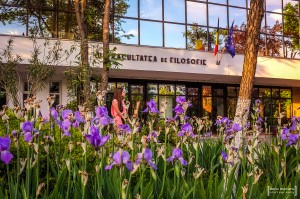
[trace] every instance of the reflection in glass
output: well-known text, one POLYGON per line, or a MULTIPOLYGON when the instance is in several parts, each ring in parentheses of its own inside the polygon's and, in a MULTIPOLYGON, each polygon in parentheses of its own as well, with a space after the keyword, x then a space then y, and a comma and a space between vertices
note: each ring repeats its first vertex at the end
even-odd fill
POLYGON ((289 89, 280 89, 280 97, 283 98, 291 98, 291 90, 289 89))
POLYGON ((116 83, 114 82, 109 82, 108 84, 107 91, 110 92, 114 92, 116 87, 116 83))
POLYGON ((141 114, 143 110, 141 109, 144 107, 143 102, 143 95, 132 95, 131 98, 131 104, 129 110, 130 108, 130 113, 136 116, 142 115, 141 114))
MULTIPOLYGON (((266 13, 266 18, 267 22, 266 22, 268 27, 271 28, 272 28, 279 25, 280 24, 282 24, 282 15, 280 14, 270 13, 266 13)), ((276 31, 279 32, 282 30, 280 29, 278 30, 276 31)))
POLYGON ((226 4, 227 3, 226 0, 208 0, 208 2, 210 2, 222 4, 226 4))
POLYGON ((271 96, 271 90, 268 88, 259 88, 259 97, 266 98, 270 98, 271 96))
POLYGON ((165 47, 183 48, 185 48, 186 47, 185 42, 186 41, 184 35, 185 31, 185 27, 184 25, 180 25, 172 24, 165 23, 165 29, 164 27, 165 35, 165 47))
POLYGON ((188 96, 187 100, 189 100, 192 105, 192 106, 188 108, 187 112, 188 116, 199 116, 199 101, 198 96, 188 96))
POLYGON ((170 84, 160 84, 159 87, 159 94, 164 95, 174 95, 175 93, 175 86, 170 84))
POLYGON ((283 49, 282 44, 282 36, 268 35, 267 36, 267 44, 266 55, 268 56, 277 57, 281 57, 283 56, 282 49, 283 49))
POLYGON ((230 27, 234 19, 234 25, 236 25, 240 27, 243 23, 245 24, 247 23, 246 14, 246 9, 232 8, 230 6, 229 11, 229 23, 230 27))
POLYGON ((234 119, 235 115, 236 104, 237 102, 237 98, 227 98, 227 114, 229 119, 234 119))
POLYGON ((230 5, 238 6, 243 7, 245 8, 246 6, 246 0, 229 0, 228 3, 230 5))
POLYGON ((287 118, 291 118, 292 114, 292 104, 291 99, 282 99, 280 100, 281 112, 284 112, 285 113, 285 117, 287 118))
POLYGON ((221 97, 214 97, 213 100, 213 110, 217 117, 218 116, 224 116, 224 99, 221 97))
POLYGON ((185 22, 185 10, 183 9, 185 6, 185 1, 179 0, 164 0, 164 19, 165 21, 180 22, 185 22), (174 14, 174 11, 176 11, 176 14, 174 14))
POLYGON ((141 85, 131 85, 131 94, 143 94, 143 86, 141 85))
POLYGON ((186 93, 186 89, 185 85, 176 85, 176 95, 185 95, 186 93))
POLYGON ((203 97, 202 100, 202 104, 203 116, 211 116, 212 112, 212 98, 210 97, 203 97))
POLYGON ((158 100, 158 96, 156 95, 148 95, 147 98, 147 102, 149 102, 151 100, 155 101, 157 104, 158 100))
POLYGON ((256 98, 255 99, 259 97, 259 92, 258 88, 253 88, 252 91, 252 98, 256 98))
POLYGON ((298 4, 296 0, 283 0, 283 6, 284 6, 289 3, 294 6, 298 4))
POLYGON ((125 16, 132 17, 138 17, 138 5, 137 7, 138 3, 137 5, 138 0, 127 0, 126 3, 127 5, 128 3, 127 14, 126 12, 125 16))
POLYGON ((126 92, 124 93, 128 93, 128 83, 124 82, 117 82, 117 88, 124 88, 122 89, 126 92))
POLYGON ((197 23, 199 25, 207 25, 206 16, 206 4, 202 3, 194 2, 187 1, 187 23, 190 24, 197 23))
MULTIPOLYGON (((187 44, 187 48, 190 49, 195 49, 195 46, 197 38, 197 32, 199 36, 199 37, 202 42, 204 48, 206 51, 208 46, 207 43, 207 29, 199 26, 194 25, 192 26, 187 26, 187 44)), ((203 50, 202 48, 201 50, 203 50)))
POLYGON ((276 98, 280 97, 280 94, 279 89, 272 89, 272 98, 276 98))
POLYGON ((236 97, 237 96, 236 87, 227 87, 227 96, 234 97, 236 97))
POLYGON ((157 84, 147 84, 147 93, 150 94, 157 94, 158 92, 157 84))
POLYGON ((162 46, 162 24, 157 22, 140 21, 140 41, 141 45, 160 46, 162 46))
POLYGON ((198 88, 188 88, 188 95, 198 95, 198 88))
POLYGON ((146 0, 140 0, 140 17, 145 19, 162 20, 162 0, 150 0, 152 1, 146 0))
POLYGON ((223 89, 214 88, 213 92, 214 96, 223 96, 223 89))
POLYGON ((211 86, 203 86, 202 89, 202 96, 212 96, 212 93, 211 86))
POLYGON ((282 9, 281 0, 267 0, 266 3, 266 10, 269 11, 280 13, 282 12, 282 9))
POLYGON ((222 28, 226 28, 228 27, 227 22, 227 10, 226 6, 213 5, 209 5, 208 7, 209 11, 209 25, 213 27, 217 27, 218 23, 218 16, 219 18, 219 27, 222 28))
POLYGON ((174 103, 175 100, 173 96, 159 96, 159 111, 163 113, 162 114, 167 118, 169 118, 173 117, 173 107, 175 106, 174 103), (163 108, 163 104, 167 104, 167 105, 166 109, 163 108))
POLYGON ((138 21, 136 20, 126 19, 122 19, 121 23, 122 31, 115 32, 115 38, 119 38, 117 39, 120 40, 121 43, 132 44, 138 44, 138 21))

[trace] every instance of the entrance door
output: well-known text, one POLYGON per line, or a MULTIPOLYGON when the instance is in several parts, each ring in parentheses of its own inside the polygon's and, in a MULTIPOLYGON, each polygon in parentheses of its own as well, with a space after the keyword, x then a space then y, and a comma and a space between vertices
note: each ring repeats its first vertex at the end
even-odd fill
POLYGON ((215 88, 213 87, 212 107, 212 118, 214 122, 217 117, 218 116, 226 116, 225 108, 225 104, 226 88, 215 88))

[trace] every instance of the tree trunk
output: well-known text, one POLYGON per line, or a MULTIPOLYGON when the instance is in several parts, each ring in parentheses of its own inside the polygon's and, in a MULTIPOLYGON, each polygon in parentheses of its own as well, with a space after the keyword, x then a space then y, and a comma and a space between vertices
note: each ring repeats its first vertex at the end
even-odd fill
MULTIPOLYGON (((264 1, 262 0, 255 1, 251 0, 250 7, 250 12, 247 21, 247 29, 246 46, 244 56, 244 60, 242 76, 239 95, 236 110, 234 121, 236 123, 243 125, 247 123, 249 112, 250 107, 252 90, 254 82, 255 74, 256 70, 257 58, 259 47, 259 43, 261 23, 264 13, 264 1)), ((238 132, 235 138, 233 143, 235 147, 239 148, 242 141, 242 132, 238 132)))
POLYGON ((83 102, 87 102, 89 106, 90 96, 90 71, 88 57, 88 50, 87 29, 87 20, 85 14, 86 7, 87 3, 86 0, 75 0, 75 7, 77 24, 78 24, 81 41, 80 50, 80 54, 81 62, 80 60, 81 66, 81 76, 83 84, 82 98, 83 102))
MULTIPOLYGON (((108 82, 109 64, 110 60, 109 57, 109 28, 110 10, 110 0, 105 0, 105 4, 103 22, 103 67, 101 72, 101 76, 100 91, 106 91, 107 89, 108 82)), ((106 103, 106 93, 103 99, 104 99, 104 103, 106 103)))

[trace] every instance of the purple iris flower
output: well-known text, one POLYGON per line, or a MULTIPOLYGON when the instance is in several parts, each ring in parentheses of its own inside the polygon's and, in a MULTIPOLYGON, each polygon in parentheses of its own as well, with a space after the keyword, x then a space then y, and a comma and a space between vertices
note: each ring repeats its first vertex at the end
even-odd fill
POLYGON ((251 125, 250 122, 246 122, 248 123, 244 125, 245 130, 246 129, 250 128, 251 125))
POLYGON ((153 100, 149 100, 151 101, 147 102, 147 107, 143 112, 157 113, 160 114, 160 112, 158 111, 156 102, 153 100))
POLYGON ((211 137, 212 133, 210 132, 206 132, 208 133, 205 133, 206 138, 207 137, 211 137))
POLYGON ((76 111, 74 114, 74 119, 79 123, 81 123, 85 121, 80 112, 81 111, 76 111))
POLYGON ((108 135, 102 137, 100 136, 98 128, 94 127, 96 126, 91 126, 90 129, 91 134, 89 134, 85 135, 86 138, 91 145, 97 150, 102 146, 109 140, 110 136, 108 135))
POLYGON ((51 115, 54 120, 56 120, 58 118, 58 114, 57 110, 53 107, 51 107, 50 110, 51 115))
POLYGON ((289 137, 289 142, 285 145, 288 146, 293 145, 297 143, 299 136, 299 134, 290 134, 289 137))
POLYGON ((242 128, 239 124, 235 123, 232 125, 232 128, 234 132, 238 132, 242 130, 242 128))
POLYGON ((106 117, 102 117, 99 119, 99 123, 103 126, 105 126, 114 122, 112 120, 109 116, 104 116, 106 117))
POLYGON ((154 139, 155 138, 157 137, 157 133, 155 131, 151 131, 147 136, 147 141, 149 142, 153 136, 154 139))
POLYGON ((33 130, 33 123, 31 122, 24 122, 22 125, 22 131, 25 132, 32 132, 33 130))
POLYGON ((104 106, 99 106, 98 108, 97 106, 96 113, 96 117, 99 118, 108 116, 108 111, 106 107, 104 106))
POLYGON ((177 104, 175 108, 173 110, 175 111, 176 115, 179 115, 184 113, 184 110, 181 105, 177 104))
POLYGON ((120 125, 118 126, 118 130, 123 133, 131 133, 132 131, 132 130, 128 124, 123 124, 125 125, 120 125))
POLYGON ((62 117, 64 120, 68 119, 68 117, 71 113, 72 115, 72 110, 64 110, 62 113, 62 117))
POLYGON ((259 119, 255 122, 258 123, 263 122, 263 119, 260 117, 257 118, 259 119))
POLYGON ((185 124, 181 126, 181 131, 178 131, 180 132, 176 135, 180 136, 184 136, 185 134, 187 135, 191 135, 191 137, 194 137, 194 135, 192 131, 192 127, 189 123, 185 123, 185 124))
POLYGON ((137 154, 138 156, 137 155, 136 165, 140 165, 140 163, 144 160, 147 165, 148 163, 150 167, 156 170, 157 168, 157 167, 152 160, 152 151, 150 149, 146 148, 145 147, 144 155, 143 153, 139 153, 137 154))
POLYGON ((227 152, 226 154, 223 150, 221 153, 222 159, 223 161, 227 161, 228 157, 227 152))
POLYGON ((14 130, 11 132, 12 136, 16 138, 17 136, 18 131, 16 130, 14 130))
POLYGON ((183 96, 179 96, 176 98, 176 102, 179 104, 185 103, 186 101, 185 97, 183 96))
POLYGON ((62 121, 61 126, 60 126, 64 133, 64 135, 70 137, 71 135, 69 131, 72 124, 70 120, 68 119, 64 119, 66 120, 62 121))
POLYGON ((0 144, 1 160, 6 164, 10 164, 8 163, 12 160, 13 156, 10 152, 9 150, 11 142, 10 138, 7 136, 5 137, 0 137, 0 144))
POLYGON ((124 164, 127 168, 127 169, 131 171, 132 169, 133 171, 133 165, 131 160, 130 162, 130 156, 128 152, 124 150, 120 150, 114 154, 112 158, 113 160, 113 162, 111 164, 106 166, 105 169, 106 170, 110 170, 114 165, 118 166, 122 166, 124 164))
POLYGON ((290 130, 292 131, 296 131, 298 129, 296 128, 297 126, 294 122, 291 127, 290 125, 290 130))
POLYGON ((173 159, 177 159, 180 160, 181 164, 185 166, 188 164, 186 160, 184 160, 182 156, 183 154, 182 155, 182 150, 178 148, 174 148, 176 149, 173 149, 172 154, 172 156, 171 156, 165 161, 169 162, 175 160, 173 159))
POLYGON ((28 132, 24 134, 24 141, 26 141, 28 143, 32 141, 33 137, 33 136, 31 132, 28 132))

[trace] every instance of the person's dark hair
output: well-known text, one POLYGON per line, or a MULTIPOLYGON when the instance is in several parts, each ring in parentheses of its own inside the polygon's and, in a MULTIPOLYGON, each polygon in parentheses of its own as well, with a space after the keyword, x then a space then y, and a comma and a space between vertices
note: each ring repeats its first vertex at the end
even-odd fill
POLYGON ((123 88, 116 88, 114 94, 113 99, 116 99, 118 102, 118 106, 121 113, 123 110, 122 100, 122 96, 123 88))

